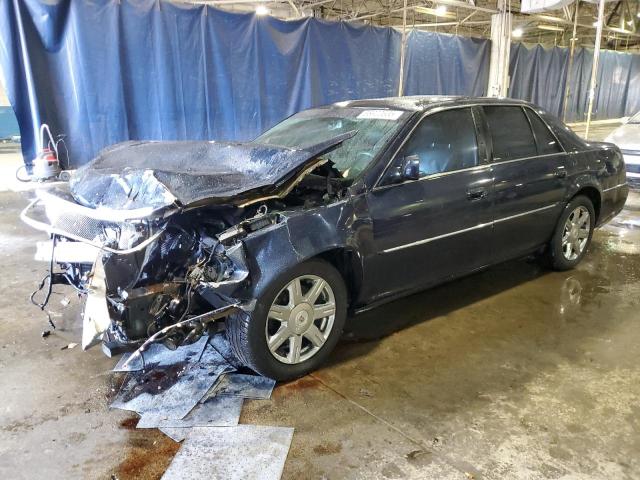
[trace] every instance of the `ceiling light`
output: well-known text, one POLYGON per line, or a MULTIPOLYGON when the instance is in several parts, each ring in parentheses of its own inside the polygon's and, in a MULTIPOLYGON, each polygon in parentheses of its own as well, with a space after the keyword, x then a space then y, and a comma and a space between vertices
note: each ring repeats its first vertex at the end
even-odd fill
POLYGON ((512 31, 512 37, 517 38, 518 38, 522 37, 523 33, 524 33, 522 28, 517 28, 512 31))
POLYGON ((260 15, 261 16, 269 14, 269 10, 263 5, 258 5, 255 10, 256 15, 260 15))
POLYGON ((541 24, 537 26, 538 29, 550 31, 564 32, 564 28, 557 26, 551 25, 547 25, 541 24))
POLYGON ((448 12, 444 6, 440 6, 435 9, 426 7, 416 6, 418 7, 414 7, 414 11, 421 13, 438 17, 450 18, 451 19, 456 19, 456 15, 455 12, 448 12))

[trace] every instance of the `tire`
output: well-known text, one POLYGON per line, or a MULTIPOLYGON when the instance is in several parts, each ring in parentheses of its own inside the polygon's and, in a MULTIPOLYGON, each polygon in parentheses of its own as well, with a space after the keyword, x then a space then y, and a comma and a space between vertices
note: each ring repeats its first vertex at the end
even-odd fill
MULTIPOLYGON (((595 211, 592 203, 590 199, 582 195, 578 195, 571 200, 566 206, 558 221, 557 225, 550 242, 548 251, 549 257, 549 262, 552 268, 559 271, 564 271, 574 268, 582 259, 585 255, 591 242, 595 224, 595 211), (586 234, 585 242, 580 248, 576 247, 576 243, 570 240, 571 246, 566 245, 563 239, 568 233, 566 228, 569 228, 569 219, 574 215, 572 220, 577 221, 580 217, 574 216, 585 211, 589 214, 588 222, 581 221, 582 224, 589 226, 589 230, 586 234), (570 247, 571 254, 567 255, 570 247)), ((569 233, 568 239, 576 239, 575 231, 580 235, 585 235, 584 230, 579 228, 569 233)), ((583 242, 578 238, 578 246, 583 242)))
POLYGON ((340 273, 329 263, 319 260, 310 260, 297 265, 277 277, 265 290, 257 300, 253 312, 236 314, 228 317, 226 334, 233 351, 242 363, 260 374, 278 381, 291 380, 302 376, 318 368, 327 358, 339 340, 345 323, 347 308, 347 294, 345 284, 340 273), (321 316, 328 308, 331 312, 331 297, 335 306, 335 314, 316 320, 316 313, 321 316), (323 288, 316 300, 310 303, 311 287, 323 288), (271 316, 273 312, 289 321, 283 322, 271 316), (294 284, 301 285, 297 291, 303 294, 291 293, 294 284), (282 337, 286 338, 279 347, 274 347, 282 337), (317 279, 326 281, 326 289, 317 279), (272 342, 274 352, 269 348, 268 341, 272 342), (294 294, 300 301, 297 305, 293 298, 294 294), (285 309, 280 314, 278 307, 285 309), (310 335, 314 342, 304 335, 310 335), (301 346, 296 348, 299 340, 301 346))

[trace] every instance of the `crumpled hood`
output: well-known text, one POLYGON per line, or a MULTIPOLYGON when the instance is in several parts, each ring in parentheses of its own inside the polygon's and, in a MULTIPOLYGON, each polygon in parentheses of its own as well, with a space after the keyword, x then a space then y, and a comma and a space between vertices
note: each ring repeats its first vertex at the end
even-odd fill
POLYGON ((173 204, 186 207, 207 204, 242 204, 258 198, 279 196, 287 192, 297 177, 323 162, 318 156, 331 150, 356 133, 354 130, 302 150, 252 143, 236 143, 205 141, 131 141, 115 145, 104 150, 91 162, 77 170, 71 181, 71 192, 78 203, 93 208, 105 207, 126 210, 148 207, 159 209, 173 204))

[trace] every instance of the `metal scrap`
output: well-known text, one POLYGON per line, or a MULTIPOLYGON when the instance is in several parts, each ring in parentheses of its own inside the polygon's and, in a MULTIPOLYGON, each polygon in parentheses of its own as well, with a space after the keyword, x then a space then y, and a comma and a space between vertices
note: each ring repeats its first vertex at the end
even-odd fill
POLYGON ((174 428, 211 427, 234 426, 238 424, 239 419, 243 402, 243 398, 231 397, 211 397, 204 402, 199 404, 186 416, 182 419, 165 418, 161 415, 145 413, 137 424, 137 428, 174 428))
POLYGON ((182 346, 174 350, 169 349, 161 344, 152 344, 144 354, 129 361, 132 353, 124 353, 112 371, 116 372, 127 372, 140 371, 146 368, 155 368, 166 367, 178 363, 188 362, 194 363, 199 361, 206 346, 209 339, 205 335, 192 344, 182 346))
POLYGON ((216 385, 213 390, 213 395, 220 396, 227 396, 254 399, 269 399, 276 382, 269 378, 257 375, 250 375, 244 374, 233 373, 229 374, 225 374, 216 385))
POLYGON ((182 419, 189 413, 217 380, 220 374, 234 370, 214 348, 208 346, 204 351, 199 361, 192 363, 187 362, 175 364, 166 368, 135 373, 130 373, 128 378, 123 385, 111 407, 126 410, 134 411, 142 415, 147 414, 160 416, 164 418, 182 419))
POLYGON ((293 435, 293 428, 246 425, 231 427, 193 428, 187 437, 162 478, 164 480, 172 480, 188 478, 192 480, 218 478, 229 480, 276 480, 281 478, 282 473, 293 435))

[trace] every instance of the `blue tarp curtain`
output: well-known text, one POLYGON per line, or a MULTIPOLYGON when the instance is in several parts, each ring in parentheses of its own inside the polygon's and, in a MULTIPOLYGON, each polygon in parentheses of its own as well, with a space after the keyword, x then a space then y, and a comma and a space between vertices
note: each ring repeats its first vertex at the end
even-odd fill
MULTIPOLYGON (((298 110, 341 100, 397 95, 401 38, 397 30, 308 18, 291 21, 221 11, 207 6, 182 5, 156 0, 48 0, 1 0, 0 5, 0 66, 4 72, 8 95, 20 125, 23 152, 27 161, 35 156, 37 128, 47 122, 55 135, 64 134, 72 167, 89 161, 102 147, 129 139, 196 139, 247 140, 298 110)), ((412 30, 407 39, 404 94, 448 94, 483 95, 486 91, 490 51, 490 41, 412 30)), ((511 63, 511 95, 530 100, 557 114, 561 112, 568 58, 567 50, 513 45, 511 63)), ((601 89, 596 110, 597 118, 621 116, 640 108, 640 56, 603 51, 602 84, 614 87, 601 89)), ((585 107, 592 54, 579 49, 574 65, 570 119, 580 119, 585 107)))
MULTIPOLYGON (((48 123, 55 134, 65 133, 72 167, 89 161, 103 146, 129 139, 250 139, 282 119, 302 109, 347 99, 393 96, 397 94, 401 36, 396 30, 307 18, 293 21, 226 12, 204 6, 185 6, 153 0, 78 2, 64 0, 45 5, 37 0, 5 0, 0 3, 0 61, 6 76, 9 97, 21 126, 24 157, 32 159, 37 149, 33 133, 41 122, 48 123)), ((412 32, 406 80, 411 93, 483 94, 486 80, 476 79, 478 70, 486 77, 489 42, 450 36, 412 32)))
MULTIPOLYGON (((509 93, 511 97, 523 99, 536 103, 555 115, 562 117, 566 81, 569 67, 569 50, 564 48, 544 48, 540 45, 528 46, 514 43, 511 47, 510 70, 510 86, 509 93)), ((606 50, 601 50, 598 73, 598 86, 594 106, 593 119, 618 118, 631 115, 640 110, 640 55, 606 50)), ((571 70, 566 121, 585 121, 593 60, 593 51, 585 48, 578 48, 575 53, 571 70)))

